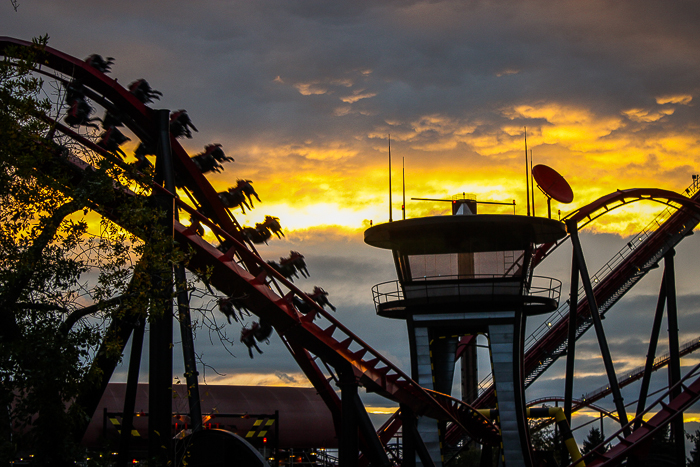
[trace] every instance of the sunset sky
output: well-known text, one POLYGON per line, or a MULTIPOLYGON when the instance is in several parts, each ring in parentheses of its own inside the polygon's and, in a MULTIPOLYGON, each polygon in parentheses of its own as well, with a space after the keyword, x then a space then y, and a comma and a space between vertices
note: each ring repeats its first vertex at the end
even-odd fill
MULTIPOLYGON (((298 283, 308 290, 319 284, 327 290, 342 322, 405 369, 409 367, 404 324, 375 317, 370 286, 395 278, 390 254, 362 244, 362 232, 370 224, 388 221, 388 141, 392 138, 394 219, 401 217, 401 164, 405 161, 406 197, 447 198, 462 192, 477 194, 478 200, 516 202, 516 213, 525 214, 525 128, 534 163, 551 165, 569 181, 576 197, 571 205, 552 204, 564 214, 618 189, 650 186, 683 192, 700 162, 700 4, 688 1, 587 2, 511 1, 181 1, 20 0, 17 12, 7 0, 0 3, 0 34, 27 40, 48 33, 50 46, 81 59, 94 53, 116 58, 111 74, 125 85, 142 77, 164 95, 154 108, 186 109, 200 132, 182 143, 192 156, 209 143, 221 143, 226 154, 235 158, 222 174, 208 177, 222 191, 241 178, 251 179, 262 200, 249 216, 235 215, 241 224, 252 225, 267 215, 279 216, 287 237, 259 249, 265 259, 276 260, 294 248, 306 255, 313 278, 298 283)), ((660 276, 658 271, 637 287, 605 322, 620 372, 643 363, 660 276)), ((205 338, 202 353, 226 378, 211 375, 211 381, 276 384, 304 379, 277 338, 252 362, 238 343, 234 363, 205 338)), ((596 270, 654 217, 658 205, 638 203, 592 224, 582 237, 591 269, 596 270)), ((700 334, 697 287, 697 239, 691 238, 682 243, 678 257, 682 342, 700 334)), ((604 372, 591 339, 580 359, 577 394, 604 384, 604 372)), ((570 249, 549 258, 542 271, 569 283, 570 249)), ((407 201, 407 217, 448 213, 448 203, 407 201)), ((545 214, 545 197, 537 192, 537 215, 545 214)), ((512 208, 484 207, 482 212, 512 213, 512 208)), ((549 389, 533 387, 527 398, 542 396, 549 389)), ((559 367, 549 377, 562 386, 559 367)), ((236 327, 228 329, 237 342, 236 327)))

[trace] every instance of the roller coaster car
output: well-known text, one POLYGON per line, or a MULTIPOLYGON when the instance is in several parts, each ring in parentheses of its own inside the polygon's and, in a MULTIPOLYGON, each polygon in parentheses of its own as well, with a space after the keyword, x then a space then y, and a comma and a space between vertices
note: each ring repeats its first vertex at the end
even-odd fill
POLYGON ((141 102, 145 104, 153 102, 155 98, 155 100, 159 100, 162 93, 159 91, 152 89, 149 84, 145 79, 140 79, 131 83, 128 88, 129 92, 133 95, 141 102))
POLYGON ((233 162, 234 158, 226 156, 224 152, 221 148, 221 144, 211 144, 205 147, 205 152, 194 156, 191 159, 194 164, 200 170, 202 174, 210 172, 215 172, 220 173, 223 169, 222 163, 228 161, 233 162))
POLYGON ((103 73, 107 73, 111 71, 111 66, 114 62, 114 57, 108 57, 104 58, 98 54, 93 54, 84 59, 85 63, 99 71, 103 73))
POLYGON ((189 139, 193 137, 190 128, 196 132, 198 132, 197 128, 193 124, 186 110, 181 109, 171 114, 170 119, 170 135, 176 138, 183 136, 189 139))

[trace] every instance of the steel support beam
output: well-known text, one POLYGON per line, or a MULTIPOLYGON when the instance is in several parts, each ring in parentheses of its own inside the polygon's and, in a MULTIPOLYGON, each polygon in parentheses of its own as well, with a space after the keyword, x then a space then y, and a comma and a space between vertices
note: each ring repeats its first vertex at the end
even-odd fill
POLYGON ((128 371, 127 384, 122 415, 122 430, 121 434, 117 460, 117 467, 126 467, 129 463, 129 456, 131 436, 133 425, 133 421, 140 369, 140 364, 142 356, 145 325, 145 319, 140 317, 134 328, 132 339, 130 358, 128 371))
MULTIPOLYGON (((113 373, 119 362, 139 317, 145 317, 146 313, 145 305, 140 303, 129 303, 131 299, 127 298, 120 306, 116 313, 112 313, 112 319, 100 346, 88 372, 88 377, 82 382, 76 404, 84 409, 86 416, 85 420, 80 428, 76 430, 76 440, 81 441, 105 391, 113 373), (118 352, 113 348, 114 342, 120 347, 118 352)), ((126 296, 130 297, 141 285, 134 275, 129 283, 126 296)), ((139 261, 135 269, 142 266, 139 261)))
MULTIPOLYGON (((675 250, 671 248, 664 257, 665 267, 665 272, 664 276, 667 300, 667 309, 670 359, 668 368, 669 386, 674 387, 669 394, 670 400, 681 394, 681 387, 677 384, 681 379, 679 337, 679 330, 678 326, 674 260, 675 250)), ((685 437, 683 417, 682 414, 671 421, 671 435, 675 447, 676 465, 685 465, 685 437)))
POLYGON ((341 390, 341 406, 342 410, 341 421, 341 430, 339 442, 339 467, 358 467, 359 463, 359 439, 358 426, 359 422, 356 410, 356 399, 358 397, 358 383, 351 370, 341 372, 338 384, 341 390))
MULTIPOLYGON (((424 325, 416 325, 415 321, 408 321, 409 341, 411 349, 412 378, 420 385, 428 389, 435 389, 433 361, 431 354, 431 337, 430 329, 424 325)), ((416 417, 416 431, 418 438, 416 442, 416 452, 419 456, 416 460, 418 467, 427 467, 425 464, 421 465, 422 459, 418 445, 418 439, 429 453, 431 464, 437 467, 442 467, 442 455, 440 443, 440 434, 437 420, 426 417, 416 417)), ((454 356, 452 366, 454 367, 454 356)))
POLYGON ((417 424, 417 417, 413 411, 406 405, 402 404, 401 409, 403 444, 403 458, 402 467, 416 467, 418 458, 424 467, 435 467, 435 464, 419 432, 417 424))
POLYGON ((577 229, 573 229, 570 233, 570 237, 572 241, 573 249, 577 259, 579 271, 588 302, 591 316, 600 348, 613 398, 623 431, 626 437, 630 434, 629 427, 626 426, 628 421, 624 402, 614 368, 611 355, 605 334, 589 275, 583 254, 577 229))
MULTIPOLYGON (((636 412, 636 417, 640 416, 646 408, 646 404, 653 368, 661 325, 663 318, 663 314, 666 301, 666 271, 664 271, 662 282, 658 296, 656 309, 647 353, 646 357, 645 368, 641 383, 636 412)), ((640 417, 635 423, 634 428, 635 430, 641 426, 642 421, 640 417)))
MULTIPOLYGON (((171 441, 173 356, 172 351, 172 335, 173 331, 172 300, 173 283, 171 270, 169 274, 165 273, 159 277, 154 277, 154 284, 161 296, 152 303, 151 312, 149 343, 149 399, 148 448, 149 458, 166 465, 172 459, 171 441)), ((162 184, 168 174, 172 172, 172 162, 170 150, 169 110, 157 110, 158 128, 156 162, 156 182, 162 184)), ((173 226, 174 198, 167 195, 156 195, 157 206, 165 211, 161 227, 172 232, 173 226)))
POLYGON ((358 424, 362 438, 364 438, 363 449, 368 451, 364 453, 369 457, 372 466, 381 467, 390 467, 391 463, 371 421, 359 394, 355 394, 354 398, 358 424))
POLYGON ((417 433, 415 425, 416 425, 416 416, 407 404, 400 404, 400 415, 402 423, 402 467, 416 467, 416 444, 419 440, 416 439, 415 434, 417 433))
MULTIPOLYGON (((578 307, 579 269, 576 254, 572 252, 572 260, 569 305, 568 336, 567 340, 565 382, 564 407, 564 415, 569 426, 571 426, 571 422, 573 402, 573 390, 575 370, 576 344, 576 336, 578 325, 578 317, 577 313, 578 307)), ((561 464, 564 465, 568 463, 569 455, 565 443, 561 443, 561 464)), ((568 230, 577 228, 575 223, 570 223, 574 225, 567 225, 568 230)))
MULTIPOLYGON (((579 267, 576 254, 572 253, 571 281, 570 286, 569 313, 566 368, 565 383, 565 393, 564 412, 570 427, 573 401, 573 387, 575 364, 575 346, 578 321, 577 311, 578 307, 579 271, 579 267)), ((570 232, 578 227, 575 222, 569 222, 566 229, 570 232)))

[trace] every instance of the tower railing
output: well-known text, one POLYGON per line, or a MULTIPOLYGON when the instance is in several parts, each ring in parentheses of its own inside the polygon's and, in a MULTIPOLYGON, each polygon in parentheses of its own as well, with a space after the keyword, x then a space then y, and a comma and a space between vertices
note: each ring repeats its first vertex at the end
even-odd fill
POLYGON ((410 299, 421 298, 429 300, 447 296, 454 297, 467 297, 477 295, 485 296, 520 295, 553 300, 558 303, 561 292, 561 281, 554 278, 542 276, 533 276, 531 284, 525 288, 525 293, 522 293, 522 279, 518 277, 512 277, 500 275, 477 274, 473 275, 454 275, 428 276, 403 284, 398 280, 383 282, 372 287, 373 299, 377 313, 382 304, 410 299))

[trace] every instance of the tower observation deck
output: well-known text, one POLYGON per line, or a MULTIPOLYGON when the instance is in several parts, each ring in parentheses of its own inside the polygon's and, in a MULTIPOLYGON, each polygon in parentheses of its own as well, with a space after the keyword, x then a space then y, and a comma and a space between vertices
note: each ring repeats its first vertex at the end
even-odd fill
MULTIPOLYGON (((410 345, 412 378, 425 387, 447 394, 451 393, 455 363, 455 351, 459 338, 465 335, 484 334, 488 336, 498 405, 503 447, 502 457, 507 467, 532 465, 528 441, 522 380, 523 342, 526 316, 554 311, 558 305, 561 283, 556 279, 533 276, 532 258, 535 245, 555 241, 566 236, 565 224, 552 219, 512 215, 458 215, 470 209, 460 209, 457 215, 407 219, 374 226, 365 231, 365 242, 371 246, 392 250, 398 279, 373 286, 373 294, 377 313, 383 317, 406 320, 410 345)), ((419 417, 415 421, 418 435, 415 442, 424 444, 434 464, 438 467, 442 465, 441 441, 444 431, 436 421, 419 417)), ((423 461, 411 453, 409 442, 404 457, 412 455, 419 466, 423 461)), ((425 452, 420 445, 417 453, 425 452)))

